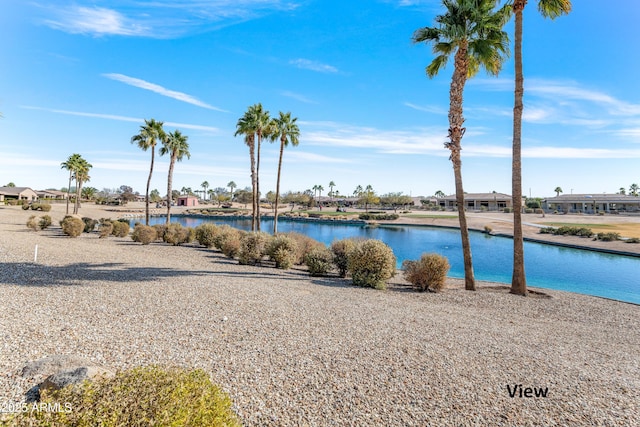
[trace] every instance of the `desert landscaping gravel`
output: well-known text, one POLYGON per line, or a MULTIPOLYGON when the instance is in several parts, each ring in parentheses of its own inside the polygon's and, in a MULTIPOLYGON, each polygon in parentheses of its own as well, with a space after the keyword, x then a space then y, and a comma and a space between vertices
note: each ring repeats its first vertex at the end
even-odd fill
POLYGON ((216 251, 192 245, 174 247, 159 243, 143 246, 126 238, 99 239, 96 232, 73 239, 63 236, 57 224, 61 210, 53 211, 54 227, 35 233, 24 226, 30 213, 15 207, 0 207, 0 405, 23 401, 25 392, 43 378, 21 378, 21 368, 31 361, 53 355, 78 355, 115 370, 150 364, 175 365, 205 369, 231 397, 244 426, 393 426, 554 425, 640 426, 640 308, 636 305, 551 290, 526 298, 510 295, 505 287, 483 282, 478 292, 463 291, 459 280, 449 279, 448 289, 439 294, 411 292, 398 274, 386 292, 352 287, 348 278, 310 278, 303 268, 282 271, 269 267, 243 267, 216 251), (546 397, 526 397, 526 388, 546 390, 546 397), (38 248, 38 261, 33 263, 36 244, 38 248))

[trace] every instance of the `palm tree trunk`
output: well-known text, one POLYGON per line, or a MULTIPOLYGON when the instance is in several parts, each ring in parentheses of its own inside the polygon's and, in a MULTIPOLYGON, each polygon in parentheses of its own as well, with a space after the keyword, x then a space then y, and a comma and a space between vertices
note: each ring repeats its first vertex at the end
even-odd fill
POLYGON ((451 154, 450 158, 453 164, 456 192, 456 198, 460 227, 464 262, 465 278, 465 290, 476 290, 472 261, 472 257, 465 211, 464 195, 461 170, 461 142, 465 129, 463 126, 464 122, 463 111, 463 92, 467 77, 468 63, 467 48, 466 44, 461 44, 455 56, 455 66, 450 90, 449 129, 449 135, 450 141, 445 145, 451 150, 451 154))
POLYGON ((251 175, 252 185, 252 221, 251 230, 256 232, 256 175, 254 147, 253 141, 249 147, 250 149, 251 175))
POLYGON ((280 185, 281 169, 283 155, 285 139, 281 139, 281 143, 279 157, 276 188, 275 202, 274 215, 274 223, 273 234, 276 235, 277 231, 278 209, 280 185))
POLYGON ((79 204, 80 192, 81 182, 80 180, 76 178, 76 197, 75 197, 73 213, 74 215, 78 214, 79 204))
POLYGON ((526 1, 518 0, 514 3, 515 21, 515 38, 514 57, 516 78, 515 83, 515 92, 513 130, 512 179, 512 198, 514 221, 513 241, 514 245, 513 256, 513 268, 511 293, 526 296, 527 292, 524 259, 524 249, 521 212, 522 199, 521 148, 521 139, 524 89, 523 82, 522 47, 523 13, 526 1))
POLYGON ((70 187, 72 180, 72 172, 70 168, 69 175, 69 182, 67 190, 66 210, 66 215, 69 215, 69 211, 70 193, 70 187))
POLYGON ((148 178, 146 187, 145 206, 145 225, 149 225, 150 218, 149 203, 150 203, 149 196, 150 183, 151 181, 154 164, 155 152, 155 146, 151 146, 151 161, 150 172, 148 178))
POLYGON ((260 220, 260 201, 259 178, 260 157, 261 145, 261 139, 262 139, 261 135, 258 135, 257 151, 256 174, 255 181, 256 179, 256 192, 255 196, 256 200, 256 231, 260 231, 261 227, 260 220))
POLYGON ((167 206, 166 225, 168 226, 170 223, 171 198, 172 190, 172 176, 175 162, 176 158, 175 153, 172 153, 170 160, 170 164, 168 173, 167 196, 167 206))

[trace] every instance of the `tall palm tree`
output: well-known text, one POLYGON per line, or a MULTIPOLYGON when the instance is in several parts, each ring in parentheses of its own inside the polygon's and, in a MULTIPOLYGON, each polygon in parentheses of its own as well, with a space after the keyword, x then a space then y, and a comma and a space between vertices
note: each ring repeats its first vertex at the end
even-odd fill
MULTIPOLYGON (((515 42, 514 49, 515 81, 512 160, 512 199, 514 219, 514 256, 511 293, 525 296, 527 295, 526 278, 524 264, 524 247, 521 215, 522 211, 522 178, 521 143, 524 85, 522 57, 523 12, 528 0, 514 0, 512 5, 515 16, 515 42)), ((571 0, 538 0, 538 9, 543 16, 553 19, 563 14, 571 12, 571 0)))
POLYGON ((463 91, 467 79, 477 73, 482 66, 489 74, 497 75, 508 52, 508 37, 503 27, 510 17, 511 5, 506 5, 496 11, 498 0, 442 0, 447 12, 435 18, 437 26, 418 29, 412 38, 415 43, 423 42, 433 45, 433 52, 438 56, 425 68, 429 78, 433 78, 446 64, 450 57, 454 56, 454 70, 450 88, 449 128, 448 133, 449 140, 444 146, 449 149, 454 171, 458 211, 463 249, 465 273, 465 290, 476 290, 465 210, 461 168, 461 141, 465 132, 463 112, 463 91))
POLYGON ((67 190, 66 211, 66 215, 70 215, 69 214, 70 190, 73 177, 75 171, 78 166, 81 155, 74 152, 66 161, 61 163, 61 168, 69 171, 69 180, 67 190))
POLYGON ((291 118, 291 112, 284 113, 279 111, 279 118, 274 118, 273 121, 274 134, 280 141, 280 147, 278 167, 275 200, 274 223, 273 233, 277 234, 278 207, 280 192, 280 188, 281 170, 284 148, 290 144, 296 147, 299 143, 299 137, 300 133, 298 125, 296 124, 297 118, 291 118))
POLYGON ((170 154, 170 160, 167 184, 167 207, 166 224, 169 225, 170 221, 171 200, 172 190, 172 181, 174 166, 176 161, 182 161, 183 157, 190 158, 189 145, 187 141, 188 140, 188 136, 181 134, 180 130, 176 130, 168 134, 166 138, 162 140, 162 146, 160 149, 160 155, 170 154))
POLYGON ((155 152, 155 148, 158 142, 164 141, 166 137, 163 127, 164 123, 153 119, 147 120, 145 118, 145 125, 141 125, 139 133, 131 138, 131 143, 139 145, 137 146, 144 151, 151 149, 151 159, 150 170, 146 186, 145 201, 146 208, 145 213, 145 224, 149 225, 150 212, 149 211, 149 190, 154 166, 155 152))
POLYGON ((245 144, 249 147, 251 172, 252 192, 252 221, 251 230, 256 232, 256 214, 257 210, 256 201, 256 179, 255 156, 255 133, 253 125, 253 119, 249 109, 237 122, 235 136, 244 135, 245 144))
POLYGON ((232 202, 233 198, 233 193, 235 188, 237 188, 237 184, 233 181, 230 181, 227 185, 227 186, 230 190, 230 199, 232 202))
POLYGON ((558 186, 554 190, 555 193, 556 191, 557 198, 561 192, 562 194, 563 192, 562 188, 558 186))
POLYGON ((80 201, 82 193, 82 185, 90 180, 89 171, 93 166, 84 159, 81 156, 76 164, 76 167, 74 171, 74 177, 76 181, 76 197, 74 207, 73 214, 78 214, 80 206, 80 201))
POLYGON ((205 180, 201 185, 204 191, 203 193, 203 197, 206 201, 207 190, 210 185, 209 185, 208 181, 205 180))
POLYGON ((334 196, 334 194, 333 189, 336 185, 334 181, 330 181, 329 185, 330 191, 329 195, 332 199, 334 196))

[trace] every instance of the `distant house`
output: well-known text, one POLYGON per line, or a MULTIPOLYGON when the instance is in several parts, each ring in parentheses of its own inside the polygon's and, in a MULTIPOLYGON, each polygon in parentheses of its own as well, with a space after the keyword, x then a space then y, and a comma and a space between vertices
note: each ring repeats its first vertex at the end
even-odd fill
POLYGON ((198 206, 198 198, 195 196, 188 195, 178 196, 178 201, 177 205, 180 206, 187 206, 189 207, 198 206))
POLYGON ((54 190, 38 190, 40 191, 36 191, 38 198, 43 199, 65 200, 66 200, 67 196, 67 193, 65 192, 54 190))
POLYGON ((549 212, 568 213, 590 213, 592 214, 602 212, 610 213, 629 212, 640 212, 640 197, 620 194, 564 194, 558 196, 545 199, 542 204, 544 209, 549 212))
POLYGON ((11 200, 24 200, 33 201, 37 199, 38 197, 37 193, 29 187, 0 187, 0 201, 11 200))
MULTIPOLYGON (((465 208, 468 210, 488 210, 495 211, 513 207, 512 206, 512 197, 513 196, 501 193, 464 193, 465 208)), ((457 209, 456 195, 455 194, 436 199, 438 205, 447 209, 457 209)))

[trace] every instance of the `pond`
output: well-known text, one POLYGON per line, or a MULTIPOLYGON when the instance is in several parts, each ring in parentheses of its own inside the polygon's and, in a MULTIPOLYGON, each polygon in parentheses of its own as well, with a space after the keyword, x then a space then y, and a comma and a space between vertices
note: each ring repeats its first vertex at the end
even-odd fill
MULTIPOLYGON (((560 290, 598 296, 640 304, 640 258, 534 243, 525 241, 525 265, 528 286, 560 290)), ((295 231, 309 236, 326 244, 330 244, 334 240, 352 237, 380 239, 392 248, 398 260, 398 266, 406 259, 418 259, 424 252, 435 252, 447 257, 451 265, 450 277, 464 278, 464 271, 459 230, 422 226, 403 226, 381 225, 376 227, 332 222, 304 222, 287 220, 281 217, 278 222, 279 232, 295 231)), ((470 232, 475 277, 479 280, 510 283, 512 271, 512 239, 503 237, 491 236, 476 232, 470 232)), ((250 231, 250 219, 232 219, 220 217, 206 218, 173 215, 171 220, 192 228, 204 222, 228 225, 250 231)), ((272 231, 273 220, 263 219, 261 225, 263 231, 272 231)), ((164 223, 164 217, 151 217, 151 223, 164 223)))

